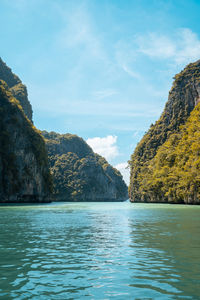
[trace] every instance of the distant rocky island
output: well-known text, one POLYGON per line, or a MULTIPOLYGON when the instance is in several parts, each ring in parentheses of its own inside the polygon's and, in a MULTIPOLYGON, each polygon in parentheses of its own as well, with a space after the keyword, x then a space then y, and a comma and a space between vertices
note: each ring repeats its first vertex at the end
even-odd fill
POLYGON ((55 198, 61 201, 67 199, 70 201, 122 201, 128 199, 128 192, 127 187, 119 171, 111 166, 104 158, 94 152, 84 140, 76 135, 68 134, 60 134, 53 132, 49 132, 43 131, 42 134, 45 140, 47 147, 51 173, 53 178, 53 186, 55 198))
POLYGON ((169 97, 164 110, 159 120, 153 125, 149 129, 137 146, 129 162, 131 173, 129 192, 129 197, 132 202, 151 202, 200 204, 200 60, 187 66, 186 65, 185 69, 175 76, 173 85, 169 93, 169 97))
POLYGON ((96 154, 92 150, 83 139, 75 135, 69 134, 60 134, 53 132, 40 131, 35 128, 32 119, 32 108, 29 101, 26 87, 4 62, 0 58, 0 168, 0 202, 7 203, 41 202, 58 201, 123 201, 128 199, 128 189, 119 171, 111 166, 104 158, 96 154))

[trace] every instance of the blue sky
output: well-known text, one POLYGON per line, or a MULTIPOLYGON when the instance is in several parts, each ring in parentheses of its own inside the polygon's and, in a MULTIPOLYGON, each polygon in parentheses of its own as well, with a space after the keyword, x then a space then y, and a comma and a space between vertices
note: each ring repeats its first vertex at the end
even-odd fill
POLYGON ((87 140, 94 150, 105 156, 109 162, 124 172, 125 165, 136 145, 150 125, 158 119, 164 107, 173 78, 185 65, 200 58, 200 24, 199 20, 200 6, 200 1, 134 0, 14 0, 0 0, 0 23, 1 57, 23 81, 28 86, 29 98, 33 107, 35 124, 39 129, 64 133, 68 132, 77 134, 87 140))

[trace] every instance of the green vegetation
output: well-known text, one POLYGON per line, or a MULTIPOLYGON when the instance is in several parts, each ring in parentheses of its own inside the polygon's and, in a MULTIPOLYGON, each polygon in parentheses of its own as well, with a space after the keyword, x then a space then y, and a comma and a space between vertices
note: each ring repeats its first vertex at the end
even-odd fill
POLYGON ((76 135, 68 134, 61 135, 54 132, 41 132, 35 128, 32 122, 32 109, 29 102, 26 88, 18 77, 11 70, 0 58, 0 163, 0 202, 15 202, 32 201, 36 202, 49 200, 50 193, 54 192, 56 200, 81 201, 122 201, 128 198, 127 187, 122 178, 121 174, 115 169, 111 167, 105 159, 94 153, 84 140, 76 135), (51 174, 49 168, 49 163, 51 168, 51 174), (49 155, 48 159, 46 147, 49 155))
POLYGON ((0 80, 1 80, 7 83, 7 88, 12 94, 20 103, 27 117, 31 120, 32 120, 32 108, 30 103, 28 99, 28 96, 26 87, 21 81, 17 75, 13 74, 12 70, 0 59, 0 80))
POLYGON ((0 201, 11 202, 27 201, 43 201, 44 197, 48 197, 54 188, 54 194, 57 200, 82 201, 103 201, 107 200, 120 201, 127 199, 127 187, 122 178, 120 173, 109 165, 106 160, 95 154, 83 139, 75 135, 69 134, 60 135, 54 132, 49 133, 43 132, 44 139, 40 131, 35 128, 32 122, 32 109, 29 102, 26 88, 21 81, 4 62, 0 58, 0 167, 0 201), (47 156, 46 145, 49 153, 49 160, 47 156), (49 169, 48 164, 50 164, 51 170, 51 175, 49 169), (45 147, 44 137, 46 142, 45 147))
POLYGON ((27 118, 18 100, 14 98, 7 85, 4 81, 0 80, 0 147, 0 191, 1 201, 15 201, 24 194, 28 194, 34 196, 44 196, 44 194, 48 195, 52 187, 52 183, 48 165, 47 155, 43 138, 33 125, 31 121, 27 118), (35 188, 27 188, 31 186, 35 188))
POLYGON ((140 174, 140 191, 144 199, 146 194, 154 201, 155 198, 157 201, 181 203, 200 203, 200 102, 192 112, 185 125, 182 126, 179 133, 172 134, 169 138, 158 150, 156 155, 147 166, 143 168, 143 170, 140 174))
POLYGON ((193 158, 194 153, 188 152, 188 148, 193 147, 195 149, 198 138, 193 136, 191 131, 188 132, 188 140, 183 132, 186 130, 182 126, 191 114, 191 118, 188 121, 188 126, 194 129, 192 118, 195 118, 195 112, 197 113, 198 108, 191 113, 195 106, 199 100, 200 74, 200 60, 195 63, 190 64, 181 72, 176 76, 163 113, 160 118, 149 130, 145 135, 136 148, 129 163, 131 170, 131 177, 129 189, 129 194, 132 201, 162 202, 198 202, 198 178, 197 159, 193 158), (195 165, 190 164, 193 159, 196 161, 195 165), (190 139, 189 134, 191 134, 191 139, 194 138, 193 144, 190 139), (184 161, 183 156, 187 157, 187 161, 184 161), (185 167, 182 166, 185 162, 185 167))
POLYGON ((42 133, 45 138, 48 152, 50 165, 54 183, 54 192, 57 200, 78 201, 122 201, 127 199, 127 187, 123 180, 119 171, 110 166, 104 158, 94 153, 92 150, 83 139, 75 135, 69 134, 65 134, 61 135, 54 132, 49 133, 45 131, 42 133))

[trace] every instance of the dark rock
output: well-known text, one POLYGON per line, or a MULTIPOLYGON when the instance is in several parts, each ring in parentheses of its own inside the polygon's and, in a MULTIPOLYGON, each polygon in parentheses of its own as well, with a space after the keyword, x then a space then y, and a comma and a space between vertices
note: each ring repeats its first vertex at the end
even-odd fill
MULTIPOLYGON (((182 71, 174 77, 174 82, 172 88, 169 93, 169 97, 164 110, 160 118, 148 131, 137 146, 133 154, 129 163, 131 171, 129 194, 131 201, 136 202, 157 202, 161 201, 163 202, 178 201, 173 197, 170 199, 162 194, 161 192, 156 195, 149 190, 147 177, 148 171, 152 164, 157 162, 153 161, 153 160, 161 146, 167 141, 168 141, 171 135, 180 133, 180 126, 185 124, 194 108, 200 102, 200 61, 190 64, 182 71)), ((179 199, 180 202, 184 200, 179 199)))
POLYGON ((49 132, 43 131, 42 133, 46 142, 51 170, 53 176, 54 184, 55 198, 60 201, 123 201, 128 199, 128 192, 127 187, 119 171, 114 168, 102 157, 94 153, 87 143, 81 138, 75 135, 69 134, 58 134, 54 132, 49 132))
POLYGON ((0 59, 0 80, 2 80, 6 82, 10 91, 13 95, 20 103, 27 117, 32 121, 32 107, 28 99, 28 95, 26 87, 21 81, 18 76, 14 74, 10 68, 3 62, 1 58, 0 59))
POLYGON ((18 100, 15 99, 9 89, 4 82, 0 81, 0 202, 45 202, 49 201, 51 186, 51 178, 48 165, 47 155, 43 138, 33 125, 31 121, 28 120, 18 100))

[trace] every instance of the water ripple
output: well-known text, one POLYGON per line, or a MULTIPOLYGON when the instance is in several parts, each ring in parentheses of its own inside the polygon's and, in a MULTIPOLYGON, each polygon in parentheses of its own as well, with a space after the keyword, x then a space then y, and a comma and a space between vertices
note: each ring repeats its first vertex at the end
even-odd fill
POLYGON ((200 288, 198 284, 200 277, 200 240, 199 207, 193 207, 162 205, 139 205, 123 203, 100 203, 75 203, 64 203, 38 206, 28 206, 0 207, 0 299, 82 299, 86 298, 93 299, 200 299, 200 288))

